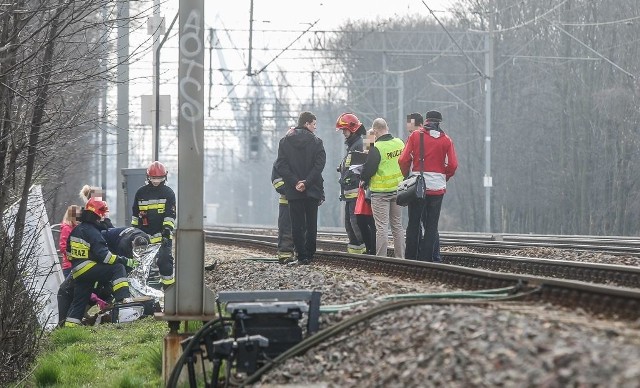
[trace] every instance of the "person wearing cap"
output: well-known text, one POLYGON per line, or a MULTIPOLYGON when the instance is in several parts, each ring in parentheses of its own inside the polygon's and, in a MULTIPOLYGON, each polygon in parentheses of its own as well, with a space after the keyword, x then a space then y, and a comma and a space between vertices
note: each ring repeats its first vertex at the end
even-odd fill
MULTIPOLYGON (((424 120, 422 114, 415 112, 408 115, 407 116, 406 128, 408 132, 409 137, 412 133, 417 130, 423 129, 424 120)), ((434 247, 433 258, 433 262, 441 262, 440 247, 439 238, 439 234, 436 230, 436 238, 434 247)), ((424 238, 424 233, 425 229, 424 224, 425 220, 420 219, 420 226, 418 234, 418 238, 421 242, 424 238)), ((420 213, 421 209, 416 209, 416 203, 410 203, 407 205, 409 214, 417 214, 416 212, 420 213)), ((413 231, 413 225, 412 228, 413 231)))
POLYGON ((435 261, 434 256, 440 212, 443 198, 446 191, 447 181, 454 175, 458 165, 457 157, 452 140, 440 127, 442 116, 440 112, 433 110, 427 112, 424 127, 412 132, 408 139, 407 143, 398 160, 399 165, 403 175, 419 174, 422 169, 426 188, 426 195, 424 199, 415 199, 409 210, 409 220, 406 233, 406 259, 415 259, 423 261, 435 261), (424 153, 424 158, 420 167, 420 147, 421 133, 424 153), (420 239, 421 227, 424 227, 424 238, 420 239))
POLYGON ((366 155, 363 151, 363 135, 366 134, 366 129, 354 113, 343 113, 338 118, 336 122, 336 131, 341 131, 345 139, 346 150, 346 154, 337 169, 340 176, 339 180, 341 191, 340 200, 345 202, 344 213, 344 220, 345 228, 349 240, 347 246, 347 253, 354 253, 363 254, 367 251, 355 212, 355 207, 360 185, 360 174, 363 164, 366 159, 366 155))
POLYGON ((297 254, 298 264, 310 264, 316 251, 318 206, 324 201, 324 187, 322 173, 326 163, 326 153, 321 139, 316 136, 317 119, 313 113, 306 111, 299 114, 297 126, 291 130, 279 141, 278 154, 275 164, 276 171, 284 179, 285 194, 289 207, 294 245, 297 254))
POLYGON ((387 256, 388 234, 390 227, 393 236, 394 248, 394 255, 398 258, 403 258, 405 245, 404 232, 402 224, 402 209, 396 202, 396 193, 398 184, 404 179, 398 164, 398 159, 404 147, 404 143, 401 139, 393 137, 389 132, 388 126, 385 120, 381 118, 375 118, 372 127, 376 140, 373 146, 370 150, 362 171, 361 178, 371 191, 371 204, 376 230, 376 256, 387 256))

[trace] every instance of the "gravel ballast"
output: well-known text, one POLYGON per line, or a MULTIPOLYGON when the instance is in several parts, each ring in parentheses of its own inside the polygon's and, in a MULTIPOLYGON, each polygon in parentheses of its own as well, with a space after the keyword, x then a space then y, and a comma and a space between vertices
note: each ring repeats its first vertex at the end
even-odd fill
MULTIPOLYGON (((332 387, 425 387, 431 386, 490 387, 498 386, 513 387, 533 386, 550 387, 640 387, 640 322, 624 322, 599 320, 580 311, 568 311, 545 305, 528 305, 513 302, 487 306, 449 305, 425 305, 406 308, 376 317, 355 326, 329 341, 315 347, 303 355, 289 360, 266 374, 258 386, 266 387, 280 384, 309 385, 332 387)), ((337 314, 322 314, 321 330, 378 304, 376 297, 390 294, 447 292, 458 291, 445 285, 402 280, 351 269, 334 268, 322 265, 299 266, 244 260, 248 257, 270 257, 266 253, 255 250, 206 243, 206 265, 217 262, 215 269, 205 274, 206 283, 213 290, 309 289, 322 291, 322 305, 367 301, 366 305, 337 314)))

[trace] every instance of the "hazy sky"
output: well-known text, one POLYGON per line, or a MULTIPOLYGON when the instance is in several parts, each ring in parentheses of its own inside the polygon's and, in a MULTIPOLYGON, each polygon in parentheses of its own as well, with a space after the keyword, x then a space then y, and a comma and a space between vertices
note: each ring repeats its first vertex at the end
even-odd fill
MULTIPOLYGON (((331 29, 350 19, 372 19, 422 13, 428 16, 428 10, 421 0, 327 0, 254 0, 254 21, 263 28, 287 28, 296 29, 320 19, 315 29, 331 29)), ((249 23, 247 18, 250 0, 237 0, 232 2, 207 1, 206 7, 214 13, 218 13, 224 18, 225 22, 234 20, 235 25, 245 26, 249 23)), ((444 11, 454 0, 426 0, 427 5, 435 11, 444 11)))

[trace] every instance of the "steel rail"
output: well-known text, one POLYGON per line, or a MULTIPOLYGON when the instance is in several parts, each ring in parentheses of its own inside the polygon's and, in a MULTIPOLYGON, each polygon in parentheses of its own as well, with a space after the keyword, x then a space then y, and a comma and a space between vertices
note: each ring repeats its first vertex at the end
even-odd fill
MULTIPOLYGON (((511 234, 466 233, 440 232, 440 242, 442 246, 466 246, 485 251, 516 250, 527 248, 551 248, 598 252, 616 255, 628 255, 640 257, 640 239, 633 237, 611 236, 545 235, 511 234)), ((206 228, 212 232, 245 233, 252 234, 277 235, 277 228, 262 226, 218 226, 206 228)), ((346 232, 337 229, 327 228, 318 232, 320 238, 331 240, 346 241, 346 232)))
MULTIPOLYGON (((388 275, 425 281, 435 281, 463 289, 486 289, 512 286, 518 284, 524 284, 529 287, 540 287, 540 292, 530 295, 528 299, 534 301, 542 301, 573 308, 580 308, 593 314, 623 319, 635 320, 640 318, 640 290, 626 287, 617 287, 601 284, 589 283, 582 281, 494 271, 448 264, 429 263, 386 257, 350 254, 332 251, 317 251, 314 257, 317 263, 322 263, 350 268, 356 268, 375 273, 384 273, 388 275)), ((207 241, 230 245, 254 248, 276 253, 276 243, 265 240, 262 235, 253 240, 246 235, 233 237, 228 233, 221 235, 220 233, 206 232, 207 241)), ((474 259, 478 259, 478 254, 472 254, 474 259)), ((547 260, 551 265, 554 260, 547 260)), ((462 256, 467 254, 456 254, 462 256)))

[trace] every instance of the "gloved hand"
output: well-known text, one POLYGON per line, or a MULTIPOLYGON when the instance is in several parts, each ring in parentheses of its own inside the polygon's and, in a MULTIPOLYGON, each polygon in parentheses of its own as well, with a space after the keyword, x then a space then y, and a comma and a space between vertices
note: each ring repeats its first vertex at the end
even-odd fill
POLYGON ((125 266, 131 268, 135 268, 139 266, 140 262, 132 258, 128 258, 123 256, 118 256, 117 262, 124 265, 125 266))
POLYGON ((101 310, 105 310, 108 305, 107 302, 106 302, 98 297, 95 293, 92 293, 90 297, 90 300, 93 302, 97 304, 100 309, 101 310))
POLYGON ((167 238, 165 239, 170 239, 171 237, 171 229, 169 227, 165 227, 162 232, 162 237, 167 238))

